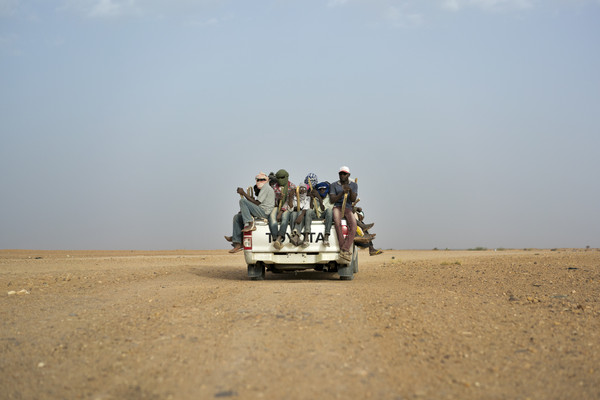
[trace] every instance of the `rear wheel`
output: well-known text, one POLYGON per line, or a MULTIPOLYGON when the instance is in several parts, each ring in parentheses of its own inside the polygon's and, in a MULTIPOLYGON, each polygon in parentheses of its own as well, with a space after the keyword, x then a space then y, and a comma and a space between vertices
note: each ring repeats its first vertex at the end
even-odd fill
POLYGON ((338 264, 338 272, 340 276, 340 280, 348 281, 349 280, 353 280, 354 274, 358 272, 358 251, 355 245, 352 250, 352 255, 350 264, 338 264))
POLYGON ((354 277, 354 270, 353 272, 354 267, 353 267, 352 263, 348 264, 338 264, 338 273, 340 276, 340 280, 348 281, 353 279, 354 277))
POLYGON ((264 280, 266 275, 264 263, 260 262, 259 262, 255 264, 248 264, 248 275, 250 279, 251 280, 255 281, 264 280))
POLYGON ((353 270, 354 274, 358 273, 358 252, 356 247, 354 247, 353 252, 351 265, 353 268, 353 270))

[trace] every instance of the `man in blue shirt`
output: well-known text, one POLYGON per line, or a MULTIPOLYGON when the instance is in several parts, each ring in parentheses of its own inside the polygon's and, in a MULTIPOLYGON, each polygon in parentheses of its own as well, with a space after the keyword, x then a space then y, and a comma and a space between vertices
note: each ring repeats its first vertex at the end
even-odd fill
POLYGON ((351 261, 352 254, 350 250, 353 244, 356 233, 356 228, 357 224, 356 219, 353 214, 353 209, 352 204, 357 199, 358 191, 358 183, 349 181, 350 171, 347 166, 342 166, 339 171, 339 180, 330 185, 330 201, 334 204, 333 213, 333 219, 340 246, 340 257, 347 261, 351 261), (342 231, 341 219, 345 217, 348 230, 348 235, 344 238, 342 231), (342 207, 343 203, 345 206, 344 215, 342 215, 342 207), (344 202, 344 197, 346 197, 345 205, 344 202))

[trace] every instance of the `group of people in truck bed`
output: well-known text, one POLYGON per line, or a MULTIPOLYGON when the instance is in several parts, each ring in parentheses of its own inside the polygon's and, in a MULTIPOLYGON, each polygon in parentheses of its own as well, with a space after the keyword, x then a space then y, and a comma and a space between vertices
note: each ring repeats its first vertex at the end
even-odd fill
POLYGON ((283 246, 288 225, 291 231, 289 242, 295 246, 305 248, 310 245, 309 239, 313 220, 324 220, 324 245, 328 247, 332 223, 336 228, 337 237, 340 248, 340 258, 351 261, 353 244, 368 249, 371 256, 383 253, 380 249, 375 248, 372 241, 376 235, 368 232, 374 224, 365 224, 362 209, 354 206, 358 200, 358 184, 350 179, 350 169, 343 165, 338 172, 339 180, 331 184, 327 181, 319 182, 315 173, 309 173, 304 180, 304 183, 297 186, 289 181, 289 173, 283 169, 268 175, 262 172, 255 177, 256 183, 252 191, 247 192, 237 187, 237 192, 240 196, 240 212, 233 217, 233 236, 225 236, 226 240, 232 243, 233 247, 229 253, 235 253, 243 250, 242 241, 243 232, 255 230, 254 222, 255 218, 267 220, 275 249, 280 250, 283 246), (348 231, 345 237, 342 232, 342 218, 346 218, 348 231))

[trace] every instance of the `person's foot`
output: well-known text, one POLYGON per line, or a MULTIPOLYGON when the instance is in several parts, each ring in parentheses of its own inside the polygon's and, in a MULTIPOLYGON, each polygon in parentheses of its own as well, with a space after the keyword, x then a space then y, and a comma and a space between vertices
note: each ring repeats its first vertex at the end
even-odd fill
POLYGON ((329 239, 330 235, 328 234, 327 233, 324 237, 324 239, 323 244, 327 247, 331 246, 330 245, 329 239))
POLYGON ((254 224, 254 221, 250 221, 243 227, 242 232, 247 232, 256 230, 256 228, 254 224))
POLYGON ((224 236, 225 240, 229 242, 232 242, 232 236, 224 236))
POLYGON ((367 230, 371 229, 374 225, 374 223, 366 224, 365 223, 361 221, 357 221, 357 225, 362 229, 365 230, 367 230))
POLYGON ((371 239, 370 235, 365 235, 363 236, 355 236, 354 241, 354 243, 364 244, 368 244, 371 240, 371 239))
POLYGON ((282 240, 278 237, 276 241, 273 244, 276 249, 279 250, 283 247, 282 240))
POLYGON ((229 253, 236 253, 240 251, 244 250, 242 245, 240 244, 242 243, 235 243, 233 249, 229 250, 229 253))
POLYGON ((351 253, 348 251, 344 250, 340 250, 340 255, 339 253, 340 258, 341 258, 347 261, 351 261, 351 253))
POLYGON ((380 249, 374 249, 369 251, 370 256, 375 256, 383 253, 384 252, 380 249))
POLYGON ((303 239, 299 241, 299 245, 303 248, 307 248, 310 244, 309 239, 309 234, 304 232, 303 239))

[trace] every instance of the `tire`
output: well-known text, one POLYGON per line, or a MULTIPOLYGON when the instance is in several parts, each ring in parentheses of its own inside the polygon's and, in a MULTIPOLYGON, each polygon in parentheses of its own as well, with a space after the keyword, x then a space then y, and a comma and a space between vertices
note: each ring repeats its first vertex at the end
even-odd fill
POLYGON ((352 261, 351 265, 353 266, 353 272, 354 274, 358 273, 358 268, 359 270, 358 263, 358 252, 356 246, 353 249, 352 261))
POLYGON ((353 272, 354 267, 353 267, 352 263, 348 264, 338 264, 338 273, 340 276, 340 280, 348 281, 353 279, 354 277, 354 270, 353 272))
POLYGON ((266 272, 264 263, 260 262, 256 264, 248 264, 248 275, 250 280, 255 281, 261 281, 265 279, 266 272))

